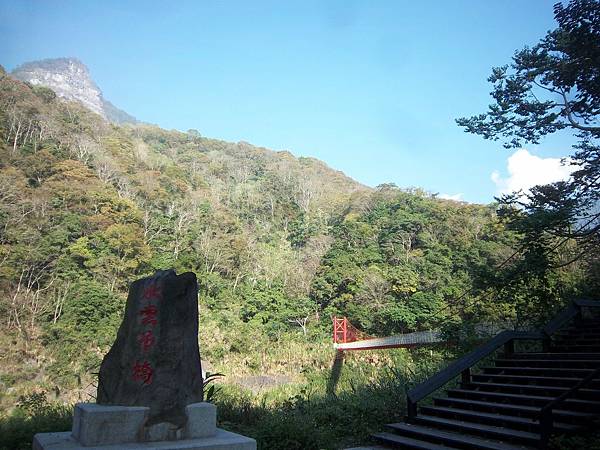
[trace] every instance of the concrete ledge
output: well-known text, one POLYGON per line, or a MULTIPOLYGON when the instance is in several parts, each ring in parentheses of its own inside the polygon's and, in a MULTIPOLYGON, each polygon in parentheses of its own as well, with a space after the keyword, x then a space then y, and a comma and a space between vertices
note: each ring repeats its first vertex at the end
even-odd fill
POLYGON ((72 437, 84 446, 105 445, 120 443, 127 443, 139 441, 141 437, 140 433, 149 413, 149 407, 134 407, 99 405, 92 403, 77 403, 74 410, 72 437))
POLYGON ((74 439, 70 432, 56 433, 39 433, 34 436, 33 446, 33 450, 144 450, 256 450, 256 440, 217 428, 214 436, 206 438, 196 439, 187 439, 176 441, 171 441, 136 443, 106 445, 94 446, 83 446, 74 439))
POLYGON ((390 449, 385 447, 379 446, 371 446, 367 447, 356 447, 344 449, 345 450, 388 450, 390 449))
POLYGON ((186 406, 186 413, 188 420, 183 435, 184 439, 193 439, 210 437, 216 435, 216 420, 217 410, 215 405, 205 402, 197 403, 186 406))

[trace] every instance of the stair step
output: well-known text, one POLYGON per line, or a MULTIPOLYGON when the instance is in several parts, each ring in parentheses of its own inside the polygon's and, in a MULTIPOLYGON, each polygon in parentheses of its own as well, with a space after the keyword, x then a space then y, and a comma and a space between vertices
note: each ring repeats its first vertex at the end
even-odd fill
POLYGON ((600 350, 600 345, 579 345, 581 344, 572 345, 553 345, 551 349, 557 353, 583 353, 600 350))
MULTIPOLYGON (((476 411, 503 411, 537 417, 541 410, 541 406, 531 406, 485 401, 480 401, 469 399, 465 399, 445 397, 434 397, 434 402, 436 406, 447 406, 463 409, 470 409, 476 411)), ((590 418, 595 415, 583 412, 564 410, 553 410, 554 415, 565 418, 578 420, 590 418)))
POLYGON ((600 340, 600 332, 596 331, 582 331, 575 333, 576 332, 567 333, 555 334, 550 337, 553 339, 581 339, 600 340))
POLYGON ((419 414, 415 417, 415 421, 421 424, 425 424, 431 426, 438 426, 452 429, 458 431, 482 435, 487 437, 512 441, 517 441, 535 445, 540 439, 540 434, 490 425, 474 423, 419 414))
POLYGON ((570 359, 585 360, 600 360, 600 353, 596 352, 586 353, 571 354, 560 352, 561 353, 551 352, 529 352, 525 353, 511 353, 508 359, 526 359, 549 360, 555 359, 566 360, 570 359))
POLYGON ((550 349, 555 349, 572 348, 570 347, 581 349, 583 348, 588 349, 596 349, 600 348, 600 344, 596 341, 592 342, 581 340, 565 340, 555 341, 550 344, 550 349))
POLYGON ((551 392, 559 395, 567 391, 568 387, 536 385, 528 385, 486 382, 478 382, 474 381, 474 382, 469 383, 469 387, 477 389, 518 391, 551 392))
POLYGON ((537 376, 527 375, 501 374, 486 374, 473 374, 471 378, 475 381, 490 381, 509 382, 509 380, 516 380, 517 382, 522 381, 536 383, 541 383, 536 385, 547 386, 562 385, 573 385, 582 380, 582 378, 568 377, 537 376), (543 384, 545 383, 551 383, 549 384, 543 384))
POLYGON ((591 349, 596 349, 600 348, 600 342, 596 341, 597 340, 592 341, 580 339, 564 339, 556 340, 550 343, 550 349, 558 349, 565 348, 576 347, 580 349, 582 348, 591 349))
MULTIPOLYGON (((465 389, 448 389, 447 394, 452 398, 467 398, 490 399, 501 401, 509 401, 523 403, 530 405, 543 406, 555 398, 551 396, 529 395, 488 391, 480 391, 465 389)), ((600 411, 600 401, 595 401, 572 398, 565 401, 562 408, 568 408, 577 407, 587 411, 595 410, 600 411)))
POLYGON ((401 448, 416 450, 447 450, 455 447, 449 447, 445 445, 438 445, 431 442, 415 439, 408 437, 386 432, 379 432, 371 435, 371 437, 383 443, 394 446, 401 446, 401 448))
POLYGON ((532 374, 541 373, 549 375, 554 373, 561 374, 569 374, 578 375, 582 378, 595 370, 592 368, 564 368, 532 367, 515 367, 498 365, 494 367, 487 367, 483 368, 484 373, 489 374, 507 375, 514 374, 514 375, 521 374, 523 375, 527 373, 532 374))
POLYGON ((592 329, 585 329, 583 330, 568 330, 555 333, 553 336, 559 337, 566 336, 589 336, 595 338, 600 338, 600 330, 592 329))
MULTIPOLYGON (((540 395, 553 398, 568 391, 570 387, 561 386, 533 385, 509 383, 486 382, 474 381, 469 383, 468 387, 471 389, 477 389, 485 391, 531 395, 540 395)), ((579 389, 573 397, 590 399, 596 401, 600 401, 600 389, 579 389)))
MULTIPOLYGON (((492 413, 447 407, 433 406, 424 406, 419 410, 429 416, 444 417, 452 416, 452 419, 471 422, 482 422, 497 426, 513 428, 514 427, 528 431, 539 428, 539 421, 532 418, 526 418, 515 416, 492 413)), ((564 432, 571 432, 577 430, 577 426, 560 422, 554 422, 554 427, 557 431, 564 432)))
POLYGON ((600 342, 600 334, 593 334, 586 333, 582 334, 574 334, 556 335, 551 338, 552 342, 578 341, 587 341, 591 343, 596 342, 600 342))
POLYGON ((513 367, 520 367, 524 364, 541 368, 555 368, 559 366, 568 370, 569 368, 574 367, 581 368, 582 365, 586 368, 594 369, 600 366, 600 360, 572 359, 504 359, 500 358, 495 360, 496 366, 513 367))
POLYGON ((449 431, 427 427, 421 425, 404 423, 396 423, 394 424, 388 424, 387 427, 399 433, 430 442, 441 443, 445 446, 455 446, 459 448, 490 450, 523 450, 525 447, 511 445, 507 443, 484 439, 474 436, 454 433, 449 431))

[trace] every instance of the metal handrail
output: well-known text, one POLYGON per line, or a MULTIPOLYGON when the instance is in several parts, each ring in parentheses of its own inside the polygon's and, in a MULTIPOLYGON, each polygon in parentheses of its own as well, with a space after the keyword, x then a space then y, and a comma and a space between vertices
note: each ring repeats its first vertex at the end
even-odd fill
POLYGON ((561 311, 550 320, 542 330, 548 337, 553 334, 557 331, 566 323, 573 318, 579 314, 580 310, 580 306, 573 301, 570 305, 561 311))
POLYGON ((514 340, 542 340, 547 344, 551 335, 580 313, 582 307, 600 307, 600 302, 588 300, 577 300, 571 302, 569 306, 558 313, 541 331, 533 332, 503 331, 487 342, 451 364, 443 370, 416 386, 407 393, 407 414, 409 422, 417 415, 417 403, 459 375, 462 375, 462 382, 466 384, 470 381, 470 368, 502 346, 506 347, 508 354, 514 350, 514 340))
POLYGON ((546 448, 548 441, 553 429, 553 410, 560 404, 569 398, 574 394, 591 383, 596 378, 600 375, 600 368, 597 368, 563 394, 547 403, 546 405, 541 408, 539 426, 540 424, 540 438, 541 448, 546 448))
POLYGON ((410 390, 407 394, 407 410, 409 419, 415 417, 416 413, 417 402, 433 392, 453 379, 458 375, 462 374, 464 382, 471 374, 466 372, 473 366, 481 360, 494 352, 501 346, 509 344, 515 340, 531 340, 542 339, 546 336, 539 332, 503 331, 487 342, 478 347, 474 350, 451 364, 443 370, 439 372, 410 390))
POLYGON ((600 306, 600 302, 598 300, 582 299, 576 299, 572 300, 572 304, 573 303, 580 307, 598 307, 600 306))

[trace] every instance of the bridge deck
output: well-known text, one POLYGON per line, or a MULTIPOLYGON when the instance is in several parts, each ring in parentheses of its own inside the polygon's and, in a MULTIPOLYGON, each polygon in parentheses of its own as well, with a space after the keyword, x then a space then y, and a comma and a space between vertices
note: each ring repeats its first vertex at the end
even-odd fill
POLYGON ((424 331, 422 332, 416 332, 392 336, 380 338, 375 338, 343 343, 334 343, 334 348, 341 350, 365 350, 374 349, 412 347, 418 345, 438 343, 444 341, 440 332, 436 331, 424 331))

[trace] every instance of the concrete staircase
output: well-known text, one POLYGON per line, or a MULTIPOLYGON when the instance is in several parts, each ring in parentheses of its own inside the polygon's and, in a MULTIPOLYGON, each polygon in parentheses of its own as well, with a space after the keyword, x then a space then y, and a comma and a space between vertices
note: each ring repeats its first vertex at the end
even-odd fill
POLYGON ((545 352, 512 352, 513 342, 488 365, 473 373, 463 369, 460 386, 445 389, 445 395, 437 395, 436 389, 431 404, 415 406, 406 422, 388 424, 385 431, 371 435, 384 448, 423 449, 482 449, 495 450, 506 449, 545 448, 548 433, 571 434, 592 427, 593 421, 600 419, 600 322, 600 317, 579 317, 553 334, 551 340, 545 340, 545 352), (541 410, 551 402, 555 403, 549 419, 541 410))

